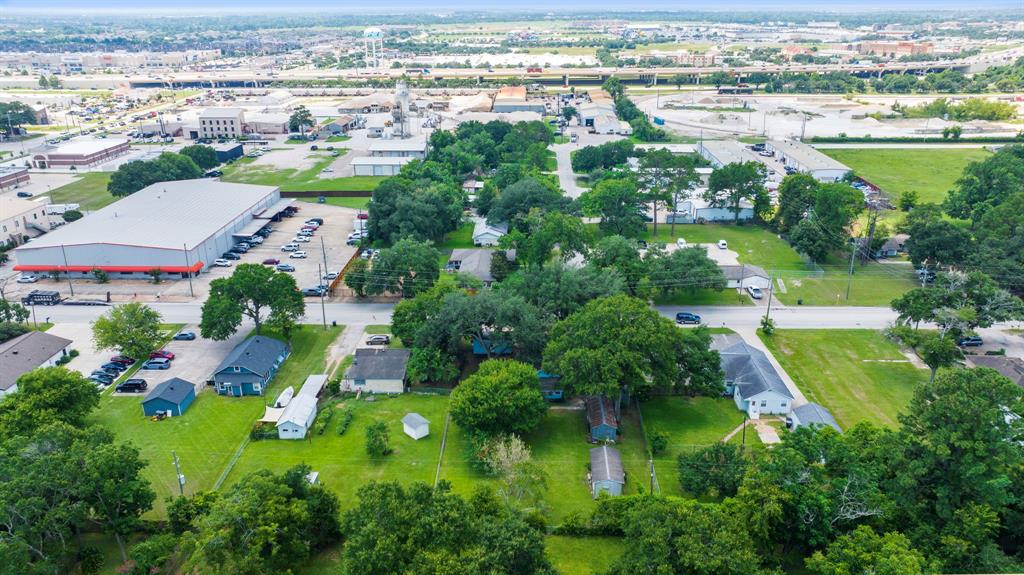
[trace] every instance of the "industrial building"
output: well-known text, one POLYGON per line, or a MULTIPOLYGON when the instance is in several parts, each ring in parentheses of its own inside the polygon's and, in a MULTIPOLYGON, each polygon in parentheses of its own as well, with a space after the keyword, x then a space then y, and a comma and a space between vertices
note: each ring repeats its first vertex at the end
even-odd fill
POLYGON ((277 187, 222 182, 209 179, 197 179, 157 183, 14 250, 15 269, 24 272, 49 272, 55 270, 68 273, 73 277, 89 277, 95 268, 106 271, 113 278, 149 278, 148 272, 157 268, 167 276, 187 277, 208 269, 214 260, 240 240, 250 237, 266 225, 293 201, 282 200, 277 187))
POLYGON ((212 139, 236 138, 242 135, 245 119, 243 110, 239 108, 206 108, 199 116, 199 138, 212 139))
POLYGON ((393 176, 398 174, 401 170, 403 166, 415 158, 409 157, 396 157, 392 156, 384 157, 364 157, 354 158, 351 163, 354 176, 393 176))
POLYGON ((0 191, 14 188, 28 182, 30 178, 27 167, 19 166, 0 166, 0 191))
POLYGON ((834 182, 842 179, 851 171, 849 167, 806 144, 793 140, 780 140, 766 142, 766 149, 771 151, 787 166, 809 174, 819 181, 824 182, 834 182))
POLYGON ((40 169, 64 167, 87 167, 102 164, 129 152, 129 143, 128 139, 104 138, 76 138, 60 145, 48 147, 41 152, 33 155, 33 163, 35 167, 40 169))
POLYGON ((225 143, 223 144, 215 144, 211 146, 215 152, 217 161, 221 163, 228 162, 243 157, 244 153, 243 146, 241 143, 225 143))
POLYGON ((428 144, 425 137, 415 137, 406 139, 382 139, 378 141, 371 142, 368 147, 369 154, 373 157, 396 157, 420 159, 424 159, 427 152, 428 144))
POLYGON ((271 113, 251 113, 246 115, 245 120, 245 126, 250 133, 259 134, 285 134, 289 132, 289 114, 285 113, 271 113))
POLYGON ((543 115, 545 112, 545 104, 541 101, 529 101, 527 97, 527 91, 525 86, 506 86, 499 89, 496 93, 492 107, 492 111, 497 113, 520 112, 536 112, 543 115))
POLYGON ((0 196, 0 243, 12 242, 16 245, 24 244, 25 238, 35 238, 50 231, 49 219, 46 213, 49 202, 44 200, 27 200, 11 196, 0 196))
POLYGON ((732 163, 740 163, 752 161, 758 161, 756 156, 749 151, 744 145, 735 140, 702 140, 697 147, 697 152, 715 168, 719 168, 732 163))

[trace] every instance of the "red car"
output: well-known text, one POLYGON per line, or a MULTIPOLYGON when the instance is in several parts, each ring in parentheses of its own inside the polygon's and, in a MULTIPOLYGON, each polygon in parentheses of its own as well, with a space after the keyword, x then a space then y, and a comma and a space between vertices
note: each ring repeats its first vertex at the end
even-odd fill
POLYGON ((262 263, 264 265, 276 265, 280 263, 280 260, 273 258, 267 258, 269 259, 265 259, 262 263))
POLYGON ((363 220, 367 220, 368 218, 368 213, 362 213, 362 212, 357 215, 358 219, 363 220))
POLYGON ((175 357, 175 353, 164 350, 159 350, 150 353, 150 359, 154 359, 161 358, 169 360, 173 360, 175 357))
POLYGON ((118 363, 126 365, 132 365, 137 361, 133 358, 119 355, 118 356, 114 356, 110 358, 110 362, 118 363))

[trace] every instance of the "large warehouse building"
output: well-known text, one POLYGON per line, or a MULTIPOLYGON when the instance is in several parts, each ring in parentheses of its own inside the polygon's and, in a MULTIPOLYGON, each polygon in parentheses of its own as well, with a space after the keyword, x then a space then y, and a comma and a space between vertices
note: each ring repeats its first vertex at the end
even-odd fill
POLYGON ((104 163, 129 152, 129 143, 127 139, 104 138, 77 138, 53 147, 49 147, 32 157, 35 168, 86 167, 104 163))
POLYGON ((282 200, 277 187, 220 182, 208 179, 198 179, 157 183, 14 250, 17 263, 13 269, 24 272, 49 272, 55 270, 68 273, 73 277, 88 277, 96 267, 105 271, 113 278, 147 278, 150 270, 159 269, 166 275, 178 274, 182 277, 204 271, 235 243, 256 233, 289 205, 292 200, 282 200))
POLYGON ((767 149, 779 157, 786 166, 811 175, 820 182, 834 182, 842 179, 851 171, 849 167, 810 146, 799 141, 791 140, 771 140, 766 143, 767 149))

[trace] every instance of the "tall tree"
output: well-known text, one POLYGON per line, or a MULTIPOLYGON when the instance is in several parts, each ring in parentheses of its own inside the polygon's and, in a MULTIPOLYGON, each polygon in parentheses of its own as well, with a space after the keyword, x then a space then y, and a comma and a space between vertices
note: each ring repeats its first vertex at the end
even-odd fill
POLYGON ((783 180, 778 189, 778 209, 775 215, 774 221, 777 228, 781 233, 785 234, 806 218, 807 214, 814 205, 820 183, 813 176, 807 173, 802 172, 794 174, 787 175, 783 180))
POLYGON ((492 205, 488 213, 488 222, 494 224, 506 222, 511 225, 524 218, 534 209, 539 209, 543 211, 567 211, 571 203, 570 199, 562 195, 558 188, 553 188, 532 177, 526 177, 503 189, 492 205))
POLYGON ((132 446, 107 443, 90 450, 86 455, 83 472, 76 476, 85 494, 84 498, 91 510, 92 519, 115 537, 124 562, 128 560, 123 538, 137 529, 141 523, 140 516, 151 509, 155 496, 148 479, 142 476, 142 471, 148 465, 141 458, 138 450, 132 446))
POLYGON ((304 132, 307 127, 311 127, 315 125, 315 121, 311 112, 305 106, 299 105, 292 113, 289 117, 289 130, 292 132, 304 132))
POLYGON ((440 276, 438 262, 441 253, 429 242, 422 242, 411 239, 402 239, 391 247, 383 249, 373 263, 367 277, 366 293, 370 295, 379 295, 385 293, 399 294, 403 297, 409 298, 430 289, 440 276))
POLYGON ((565 213, 554 211, 544 212, 537 208, 532 208, 519 227, 524 229, 514 229, 500 241, 502 246, 516 250, 516 261, 528 267, 542 265, 549 261, 555 248, 558 247, 560 259, 565 261, 585 252, 590 239, 590 235, 579 218, 565 213))
POLYGON ((501 434, 525 434, 535 427, 547 410, 547 404, 541 393, 539 377, 534 367, 518 361, 490 360, 482 363, 478 371, 464 380, 451 393, 451 415, 454 422, 467 431, 491 436, 501 434))
POLYGON ((132 302, 116 306, 93 322, 92 328, 94 345, 98 349, 114 350, 125 356, 142 360, 149 357, 149 353, 156 349, 161 340, 161 333, 160 329, 161 315, 151 308, 142 303, 132 302))
POLYGON ((204 170, 208 170, 216 166, 220 163, 217 158, 216 152, 212 147, 204 145, 190 145, 182 148, 178 153, 189 158, 200 168, 204 170))
POLYGON ((1024 145, 1005 146, 991 156, 982 161, 969 164, 948 195, 944 205, 948 214, 956 218, 979 221, 985 212, 1001 203, 1024 188, 1024 145))
POLYGON ((860 526, 855 530, 838 538, 827 547, 824 552, 818 551, 806 561, 808 570, 819 575, 851 575, 857 573, 869 573, 877 575, 923 575, 931 571, 931 566, 927 563, 923 554, 913 548, 908 538, 897 532, 890 532, 879 536, 870 526, 860 526))
POLYGON ((680 248, 666 254, 661 250, 649 252, 647 257, 650 261, 650 282, 652 287, 664 294, 679 292, 687 292, 692 293, 700 289, 712 289, 720 291, 726 288, 726 280, 723 272, 716 262, 708 257, 706 250, 702 247, 680 248))
POLYGON ((113 195, 119 197, 130 195, 152 184, 167 181, 194 179, 201 177, 203 172, 190 157, 170 152, 164 152, 155 159, 151 160, 135 160, 121 165, 112 175, 107 185, 108 191, 113 195))
POLYGON ((589 265, 579 268, 559 262, 552 262, 540 267, 521 269, 502 283, 502 290, 510 290, 538 308, 542 313, 552 315, 558 319, 563 319, 589 301, 601 297, 624 293, 626 288, 622 276, 614 269, 601 269, 593 265, 589 265))
POLYGON ((86 417, 99 403, 99 391, 93 383, 80 374, 62 367, 47 367, 33 370, 21 375, 17 381, 17 392, 6 394, 0 402, 0 433, 4 437, 21 434, 29 434, 50 422, 62 422, 74 427, 84 427, 86 417))
POLYGON ((35 124, 37 120, 34 110, 29 106, 21 102, 0 102, 0 132, 10 136, 11 129, 15 129, 25 124, 35 124))
POLYGON ((257 335, 264 324, 287 334, 304 314, 305 306, 302 295, 298 290, 294 279, 290 274, 276 272, 268 267, 256 264, 240 264, 229 277, 216 279, 211 282, 209 297, 203 306, 200 328, 203 337, 218 340, 227 339, 236 332, 244 316, 253 321, 257 335))
POLYGON ((766 194, 764 183, 766 176, 766 167, 757 161, 744 162, 728 164, 713 171, 709 179, 708 188, 703 197, 714 206, 729 208, 734 214, 734 222, 738 222, 742 202, 747 201, 753 203, 760 201, 760 197, 766 194))
POLYGON ((674 154, 667 149, 662 148, 649 151, 640 157, 637 180, 644 199, 651 207, 653 214, 653 224, 654 236, 657 238, 658 208, 664 204, 675 206, 675 198, 679 191, 688 187, 697 180, 695 171, 691 168, 692 179, 684 183, 677 182, 680 178, 687 176, 685 169, 690 163, 682 159, 684 156, 674 154))
POLYGON ((645 230, 645 219, 642 196, 635 181, 630 178, 602 179, 594 188, 584 193, 579 199, 586 216, 600 217, 599 227, 604 234, 637 237, 645 230))

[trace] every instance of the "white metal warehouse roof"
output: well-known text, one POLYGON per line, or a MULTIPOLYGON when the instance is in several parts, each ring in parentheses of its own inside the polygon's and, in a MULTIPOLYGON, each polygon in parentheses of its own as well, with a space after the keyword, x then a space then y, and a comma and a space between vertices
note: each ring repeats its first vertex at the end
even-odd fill
POLYGON ((792 158, 808 171, 822 170, 831 170, 850 171, 849 167, 806 144, 798 141, 783 140, 777 141, 772 140, 768 143, 771 148, 783 154, 792 158))
POLYGON ((181 250, 185 245, 191 250, 237 218, 258 211, 258 207, 277 191, 277 187, 221 182, 205 178, 201 179, 163 182, 152 185, 93 213, 75 222, 61 227, 17 249, 28 250, 40 248, 88 244, 113 244, 181 250))
POLYGON ((105 138, 107 139, 95 138, 79 138, 68 141, 68 142, 46 150, 43 153, 50 155, 77 155, 86 156, 101 152, 129 142, 127 139, 105 138))

